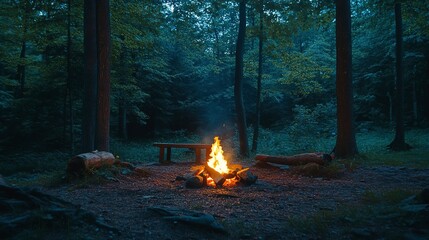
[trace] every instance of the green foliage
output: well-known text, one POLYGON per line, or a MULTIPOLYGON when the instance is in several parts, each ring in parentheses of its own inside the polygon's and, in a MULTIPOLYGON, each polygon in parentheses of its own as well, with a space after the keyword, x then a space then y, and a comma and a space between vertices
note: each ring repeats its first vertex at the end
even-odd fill
MULTIPOLYGON (((197 0, 157 1, 111 0, 112 78, 112 133, 117 127, 123 109, 125 113, 129 136, 140 140, 173 130, 186 129, 194 132, 208 132, 234 120, 233 85, 235 44, 237 33, 238 1, 197 0)), ((75 135, 75 142, 79 142, 82 116, 83 78, 83 1, 71 1, 71 73, 67 76, 67 1, 56 1, 17 0, 0 2, 0 101, 0 150, 15 151, 20 149, 39 150, 63 149, 69 145, 71 133, 75 135), (68 76, 71 81, 71 116, 66 95, 68 76), (25 68, 25 82, 18 78, 18 66, 25 68), (25 57, 21 57, 23 42, 26 46, 25 57), (24 90, 23 97, 19 96, 21 84, 24 90), (70 133, 69 124, 73 125, 70 133)), ((250 0, 248 4, 248 29, 245 47, 245 61, 244 99, 249 125, 255 122, 255 108, 259 23, 263 20, 264 60, 263 68, 261 125, 265 128, 288 129, 277 137, 296 139, 283 151, 294 152, 332 148, 332 116, 334 105, 327 105, 335 95, 335 2, 326 0, 312 1, 268 1, 250 0), (262 6, 264 11, 261 20, 258 12, 262 6)), ((389 97, 394 85, 394 23, 392 1, 367 0, 352 2, 353 26, 353 73, 356 122, 361 126, 364 122, 370 125, 367 129, 387 125, 391 115, 389 97)), ((406 93, 405 104, 406 122, 423 125, 428 123, 427 102, 423 91, 428 83, 426 58, 428 50, 427 1, 402 1, 404 25, 404 76, 406 93)), ((275 134, 273 139, 268 136, 259 145, 279 144, 275 134)))
POLYGON ((298 140, 294 143, 298 149, 308 149, 312 147, 318 139, 322 138, 326 138, 334 136, 336 132, 336 118, 335 105, 331 102, 324 104, 318 104, 313 108, 309 108, 305 106, 301 105, 296 105, 293 110, 294 112, 294 119, 292 123, 288 128, 288 132, 292 138, 298 140))

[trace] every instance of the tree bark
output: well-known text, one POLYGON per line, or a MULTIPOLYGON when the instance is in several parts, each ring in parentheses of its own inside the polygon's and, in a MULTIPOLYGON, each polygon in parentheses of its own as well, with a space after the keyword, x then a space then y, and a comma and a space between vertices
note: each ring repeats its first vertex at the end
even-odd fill
POLYGON ((84 92, 83 113, 82 136, 82 152, 90 152, 95 150, 96 115, 97 109, 97 65, 97 45, 96 38, 97 40, 96 15, 96 4, 97 0, 85 0, 84 3, 84 92))
POLYGON ((30 11, 31 9, 30 3, 26 0, 25 2, 24 0, 24 14, 22 17, 22 24, 23 28, 22 35, 22 39, 20 55, 20 62, 18 63, 17 70, 17 76, 16 78, 18 82, 19 86, 16 92, 16 98, 22 98, 24 95, 25 87, 26 69, 26 65, 25 61, 26 57, 27 41, 28 28, 30 11))
POLYGON ((69 160, 67 168, 67 173, 70 175, 81 175, 90 170, 97 169, 103 166, 112 166, 115 162, 115 158, 113 154, 108 152, 101 151, 99 152, 92 152, 80 154, 73 157, 69 160))
POLYGON ((69 132, 70 150, 73 154, 74 150, 74 131, 73 127, 74 123, 73 108, 72 90, 71 77, 71 52, 72 48, 71 27, 71 0, 68 0, 67 23, 67 88, 68 104, 69 126, 69 132))
POLYGON ((350 0, 336 0, 336 46, 337 54, 336 71, 337 69, 336 82, 337 108, 337 135, 335 151, 336 157, 341 158, 348 158, 352 157, 358 153, 355 137, 353 114, 353 98, 352 75, 352 50, 351 27, 351 19, 350 0))
POLYGON ((110 19, 109 0, 98 0, 96 5, 97 15, 97 37, 98 69, 98 80, 97 104, 98 102, 97 111, 97 120, 96 143, 97 149, 103 151, 109 151, 109 141, 110 119, 110 46, 110 19))
POLYGON ((258 69, 257 86, 256 107, 256 117, 254 125, 254 131, 253 136, 252 147, 251 151, 256 152, 258 144, 259 132, 260 119, 261 105, 261 88, 263 65, 263 3, 264 5, 263 0, 261 0, 259 12, 259 28, 258 61, 258 69))
POLYGON ((397 151, 401 151, 408 150, 412 147, 405 142, 405 135, 403 113, 404 89, 402 66, 402 60, 403 54, 402 45, 402 22, 401 7, 401 3, 395 3, 395 15, 396 37, 396 95, 394 99, 396 108, 395 117, 396 121, 395 130, 395 135, 394 140, 387 146, 392 150, 397 151))
MULTIPOLYGON (((120 91, 123 91, 119 97, 118 104, 118 132, 119 137, 125 140, 127 140, 128 136, 127 131, 127 98, 126 91, 122 90, 120 91)), ((121 65, 120 70, 121 68, 120 85, 125 86, 127 82, 127 78, 130 77, 128 73, 128 67, 129 69, 128 60, 128 51, 124 44, 122 44, 120 58, 121 65)))
POLYGON ((235 73, 234 96, 236 109, 237 119, 237 123, 239 135, 240 154, 243 156, 249 156, 247 133, 246 131, 247 129, 246 119, 242 93, 243 67, 244 44, 246 27, 246 0, 241 0, 239 4, 239 27, 237 40, 235 62, 235 73))

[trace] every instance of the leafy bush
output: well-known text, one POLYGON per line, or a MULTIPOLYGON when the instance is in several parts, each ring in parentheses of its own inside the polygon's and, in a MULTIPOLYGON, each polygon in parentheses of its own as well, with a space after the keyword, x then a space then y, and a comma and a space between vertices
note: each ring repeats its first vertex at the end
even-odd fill
POLYGON ((336 123, 336 117, 335 106, 332 101, 324 104, 317 104, 314 108, 310 108, 302 105, 296 105, 293 110, 295 116, 293 121, 288 130, 290 137, 294 139, 293 143, 295 144, 297 148, 308 149, 315 145, 315 140, 321 138, 327 138, 335 135, 336 123))

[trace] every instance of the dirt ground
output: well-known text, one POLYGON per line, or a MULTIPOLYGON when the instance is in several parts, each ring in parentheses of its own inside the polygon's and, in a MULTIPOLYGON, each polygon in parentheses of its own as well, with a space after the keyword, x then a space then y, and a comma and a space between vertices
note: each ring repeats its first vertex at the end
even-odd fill
MULTIPOLYGON (((345 204, 357 203, 364 193, 369 191, 376 192, 401 188, 420 190, 429 185, 429 169, 415 169, 391 167, 360 168, 344 173, 339 179, 329 179, 305 177, 294 174, 290 171, 277 168, 258 168, 250 165, 250 170, 259 177, 257 182, 250 186, 241 186, 217 188, 205 187, 198 189, 187 189, 183 181, 176 181, 176 176, 190 172, 191 163, 178 163, 169 166, 151 165, 143 167, 150 173, 146 177, 131 175, 122 176, 116 181, 101 185, 89 185, 84 188, 74 188, 69 185, 43 190, 48 193, 78 205, 104 219, 106 223, 118 229, 121 233, 107 232, 97 228, 88 231, 87 236, 116 239, 300 239, 317 238, 317 236, 303 236, 296 232, 289 230, 288 223, 290 218, 311 216, 321 210, 332 211, 345 204), (148 209, 155 206, 171 207, 211 214, 225 228, 225 232, 214 230, 201 226, 163 219, 160 215, 148 209)), ((73 236, 72 230, 68 235, 73 236)))

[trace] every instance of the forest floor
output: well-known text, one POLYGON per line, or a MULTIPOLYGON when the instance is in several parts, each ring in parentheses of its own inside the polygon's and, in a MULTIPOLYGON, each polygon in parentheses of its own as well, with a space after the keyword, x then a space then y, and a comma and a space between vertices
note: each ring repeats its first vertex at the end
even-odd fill
POLYGON ((171 165, 148 165, 144 167, 147 172, 146 176, 126 175, 117 176, 114 181, 99 185, 90 184, 82 186, 70 185, 41 189, 45 192, 78 205, 104 219, 106 223, 118 229, 120 234, 97 228, 82 228, 66 231, 66 236, 47 235, 53 238, 90 239, 268 239, 326 239, 339 238, 343 239, 372 238, 427 239, 429 226, 428 207, 416 208, 419 204, 411 203, 415 199, 408 197, 428 187, 429 169, 414 169, 402 167, 360 167, 345 172, 334 179, 301 176, 290 170, 272 167, 264 168, 249 166, 251 171, 259 177, 257 182, 250 186, 239 186, 218 188, 206 187, 195 189, 186 188, 184 182, 175 180, 179 176, 189 172, 192 163, 178 163, 171 165), (169 207, 212 214, 226 231, 218 231, 202 226, 163 219, 160 215, 150 210, 151 207, 169 207))
MULTIPOLYGON (((131 143, 116 141, 112 143, 112 152, 122 161, 127 161, 145 170, 138 175, 126 169, 104 169, 84 179, 68 182, 63 178, 70 154, 61 152, 43 153, 29 153, 1 156, 0 171, 6 181, 16 187, 33 188, 81 207, 114 228, 108 229, 89 223, 68 221, 53 226, 42 224, 27 226, 9 239, 177 239, 429 239, 429 208, 426 200, 422 200, 422 190, 429 187, 429 129, 409 131, 408 140, 414 148, 405 152, 392 152, 384 149, 393 137, 392 131, 380 131, 357 134, 361 158, 342 162, 336 161, 322 174, 309 174, 301 169, 284 167, 280 168, 256 166, 253 157, 234 162, 249 168, 259 178, 254 185, 217 188, 207 187, 196 189, 185 188, 185 181, 177 181, 176 177, 189 173, 194 164, 189 161, 195 157, 186 151, 173 151, 172 158, 178 163, 171 165, 150 164, 157 159, 159 150, 152 146, 152 141, 131 143), (215 230, 204 223, 200 225, 167 219, 151 208, 168 209, 173 208, 184 213, 193 212, 212 215, 222 230, 215 230)), ((282 133, 264 131, 261 135, 260 152, 273 155, 285 155, 303 152, 329 151, 335 142, 334 138, 316 140, 310 144, 311 148, 304 148, 310 139, 295 141, 282 133)), ((180 135, 176 137, 170 134, 168 138, 160 141, 183 142, 207 142, 201 139, 180 135)), ((227 154, 237 148, 233 141, 222 146, 227 154)), ((238 159, 234 153, 227 159, 238 159)))

